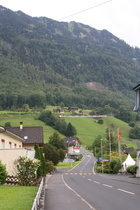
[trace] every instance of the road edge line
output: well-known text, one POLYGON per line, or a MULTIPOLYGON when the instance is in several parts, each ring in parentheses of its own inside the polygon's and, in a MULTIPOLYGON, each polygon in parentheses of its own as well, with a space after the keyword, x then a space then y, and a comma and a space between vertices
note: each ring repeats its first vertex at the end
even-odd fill
POLYGON ((83 198, 74 190, 65 182, 63 175, 62 176, 62 180, 66 187, 70 190, 75 193, 75 195, 81 199, 85 204, 87 204, 90 209, 95 210, 97 210, 92 206, 83 198))

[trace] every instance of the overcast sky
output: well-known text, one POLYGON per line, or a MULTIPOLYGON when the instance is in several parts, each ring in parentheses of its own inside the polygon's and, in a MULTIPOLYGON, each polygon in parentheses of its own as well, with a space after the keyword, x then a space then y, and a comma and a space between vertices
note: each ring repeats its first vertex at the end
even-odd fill
POLYGON ((107 30, 119 38, 123 40, 131 46, 135 47, 135 46, 140 48, 140 0, 0 0, 0 5, 1 5, 14 11, 20 10, 25 13, 31 16, 36 17, 44 16, 55 20, 62 21, 71 22, 69 21, 74 21, 86 24, 96 29, 100 30, 105 29, 107 30))

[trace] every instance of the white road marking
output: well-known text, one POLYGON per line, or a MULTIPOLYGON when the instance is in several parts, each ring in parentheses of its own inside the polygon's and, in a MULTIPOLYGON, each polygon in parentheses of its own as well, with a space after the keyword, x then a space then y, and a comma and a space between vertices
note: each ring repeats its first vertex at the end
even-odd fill
POLYGON ((120 191, 130 194, 134 195, 135 193, 121 189, 117 189, 120 191))
POLYGON ((93 182, 99 184, 101 183, 97 181, 96 181, 93 182))
POLYGON ((111 188, 113 188, 113 186, 105 184, 102 184, 105 186, 111 188))
POLYGON ((62 178, 63 182, 66 186, 66 187, 76 194, 76 196, 78 196, 83 202, 87 204, 90 209, 95 210, 97 210, 92 206, 83 198, 74 190, 64 181, 64 178, 62 174, 62 178))
POLYGON ((83 170, 88 163, 91 159, 91 156, 89 156, 89 158, 83 167, 80 171, 81 174, 83 170))
POLYGON ((89 179, 87 180, 91 181, 93 180, 89 179))

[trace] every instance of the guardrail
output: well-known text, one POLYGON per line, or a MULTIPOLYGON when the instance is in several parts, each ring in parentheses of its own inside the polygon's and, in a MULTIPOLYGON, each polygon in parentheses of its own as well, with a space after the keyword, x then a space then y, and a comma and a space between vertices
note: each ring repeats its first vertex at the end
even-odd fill
POLYGON ((44 185, 45 183, 45 177, 43 177, 40 184, 38 191, 34 200, 34 202, 32 206, 31 210, 37 210, 40 202, 41 193, 44 185))

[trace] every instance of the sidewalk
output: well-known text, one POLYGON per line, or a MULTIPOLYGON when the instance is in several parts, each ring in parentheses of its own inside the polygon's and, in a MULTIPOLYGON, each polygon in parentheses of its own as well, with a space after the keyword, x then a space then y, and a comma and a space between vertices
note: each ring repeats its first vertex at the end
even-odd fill
POLYGON ((133 175, 129 174, 123 174, 125 175, 121 174, 116 174, 118 175, 114 174, 116 175, 108 175, 111 176, 111 179, 120 181, 125 182, 132 183, 133 184, 140 185, 140 177, 134 177, 133 175))

